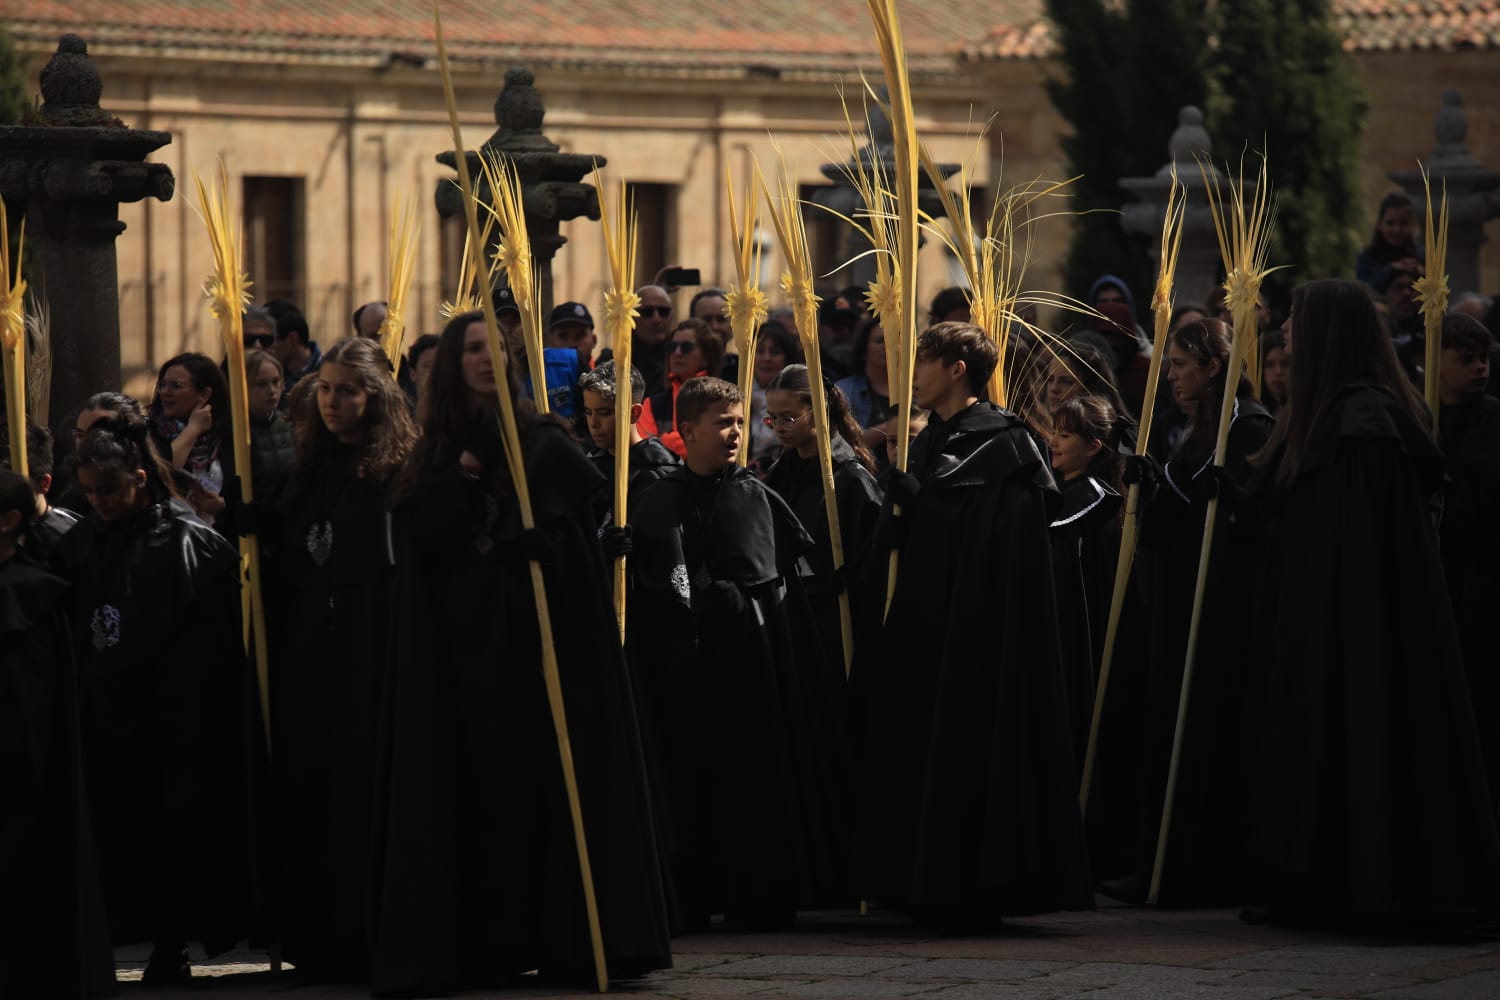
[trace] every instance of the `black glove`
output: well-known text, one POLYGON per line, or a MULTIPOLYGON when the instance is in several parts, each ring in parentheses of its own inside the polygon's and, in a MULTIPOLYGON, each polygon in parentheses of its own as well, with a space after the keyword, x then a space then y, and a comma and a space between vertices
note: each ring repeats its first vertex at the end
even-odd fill
POLYGON ((544 530, 537 528, 532 528, 521 533, 513 542, 513 552, 525 561, 533 561, 545 566, 550 566, 556 561, 559 551, 556 541, 544 530))
POLYGON ((600 538, 601 546, 607 559, 611 561, 630 555, 633 549, 632 538, 633 534, 632 527, 628 524, 623 526, 609 525, 601 529, 600 538))
POLYGON ((1225 468, 1210 464, 1190 480, 1189 491, 1195 501, 1206 502, 1210 499, 1217 498, 1221 509, 1231 511, 1238 507, 1243 497, 1243 492, 1231 473, 1225 468))
POLYGON ((892 467, 888 487, 888 494, 895 505, 909 510, 915 503, 921 488, 921 483, 915 476, 892 467))
POLYGON ((745 596, 734 582, 724 580, 715 580, 698 593, 704 604, 710 608, 734 615, 744 614, 748 606, 745 596))
POLYGON ((829 590, 836 595, 844 593, 848 587, 848 566, 844 565, 833 570, 829 578, 829 590))
POLYGON ((1159 462, 1149 454, 1142 455, 1130 455, 1126 457, 1123 473, 1123 481, 1126 486, 1140 484, 1142 493, 1153 493, 1163 476, 1164 470, 1159 462))

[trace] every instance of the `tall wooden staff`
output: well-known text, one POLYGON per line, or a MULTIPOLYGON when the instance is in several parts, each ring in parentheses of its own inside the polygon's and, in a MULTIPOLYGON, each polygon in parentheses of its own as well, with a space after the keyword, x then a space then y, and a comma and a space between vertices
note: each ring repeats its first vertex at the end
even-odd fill
MULTIPOLYGON (((1153 298, 1154 344, 1136 446, 1137 456, 1146 455, 1173 305, 1173 287, 1181 240, 1186 203, 1184 186, 1179 182, 1174 162, 1161 235, 1159 271, 1153 298)), ((1080 787, 1080 811, 1087 813, 1103 708, 1110 678, 1117 636, 1136 546, 1141 486, 1137 481, 1128 488, 1117 567, 1080 787)))
MULTIPOLYGON (((515 163, 499 153, 491 151, 480 156, 480 166, 492 195, 492 202, 481 204, 501 230, 501 240, 496 249, 496 263, 503 267, 520 316, 533 388, 533 401, 538 411, 545 414, 551 411, 547 390, 544 345, 535 264, 525 223, 523 192, 515 163)), ((483 296, 489 298, 487 287, 483 296)))
POLYGON ((1448 307, 1449 289, 1446 263, 1449 225, 1449 206, 1445 182, 1441 197, 1440 208, 1435 226, 1430 178, 1424 166, 1421 171, 1426 195, 1426 223, 1424 236, 1426 255, 1426 274, 1415 282, 1415 290, 1420 300, 1425 326, 1424 395, 1431 414, 1434 435, 1438 428, 1441 401, 1439 387, 1442 345, 1442 323, 1448 307))
POLYGON ((408 200, 399 206, 393 206, 388 237, 388 291, 387 314, 377 335, 394 373, 398 370, 402 353, 405 330, 405 303, 415 269, 421 229, 420 218, 412 202, 408 200))
MULTIPOLYGON (((609 982, 595 891, 586 840, 544 578, 540 564, 532 559, 529 564, 538 620, 543 671, 573 827, 599 992, 607 992, 609 982)), ((479 296, 486 323, 489 349, 496 376, 502 438, 524 528, 532 531, 536 524, 506 370, 507 361, 491 295, 479 296)), ((438 3, 434 1, 434 26, 445 98, 469 232, 479 232, 475 192, 468 169, 438 3)), ((474 274, 486 273, 480 243, 471 240, 468 244, 474 274)), ((492 188, 497 202, 507 197, 519 212, 519 187, 492 188)), ((514 253, 515 231, 509 231, 506 238, 514 253)), ((506 172, 508 180, 517 180, 513 171, 506 172)), ((528 311, 522 308, 523 322, 528 311)))
MULTIPOLYGON (((888 357, 897 360, 893 368, 892 400, 898 407, 897 467, 904 472, 908 469, 910 416, 915 365, 918 232, 918 148, 909 75, 896 0, 866 0, 875 30, 889 99, 889 118, 894 139, 895 185, 889 199, 896 217, 894 253, 890 288, 871 288, 872 302, 877 296, 887 304, 884 311, 877 305, 888 347, 888 357), (897 321, 887 325, 888 313, 897 321)), ((888 615, 897 580, 899 549, 891 550, 885 611, 888 615)))
MULTIPOLYGON (((769 190, 765 191, 771 218, 786 259, 787 270, 782 279, 782 286, 792 305, 807 364, 814 422, 834 573, 838 577, 845 566, 844 551, 831 456, 831 436, 836 432, 830 423, 822 372, 817 317, 818 296, 813 292, 813 270, 795 180, 786 172, 784 163, 779 182, 779 197, 774 198, 769 190)), ((838 593, 843 664, 847 676, 851 668, 853 647, 852 619, 848 591, 845 587, 838 593)))
MULTIPOLYGON (((725 308, 730 320, 732 335, 740 347, 739 387, 747 408, 752 395, 758 329, 768 316, 768 299, 759 284, 761 252, 755 237, 758 219, 757 185, 764 187, 758 170, 746 182, 743 199, 744 209, 743 226, 737 208, 732 175, 726 166, 726 189, 731 228, 736 244, 736 280, 726 295, 725 308)), ((739 449, 737 463, 746 468, 751 448, 747 446, 739 449)))
POLYGON ((27 284, 21 272, 24 255, 24 220, 21 224, 14 270, 10 259, 8 236, 8 209, 0 204, 0 353, 3 357, 4 378, 9 436, 11 469, 19 475, 29 478, 26 426, 26 325, 24 300, 27 284))
MULTIPOLYGON (((1221 196, 1217 175, 1210 176, 1209 168, 1199 161, 1226 270, 1225 289, 1234 324, 1234 335, 1226 376, 1213 464, 1224 468, 1237 387, 1249 353, 1255 349, 1257 304, 1261 282, 1271 269, 1266 268, 1276 212, 1263 156, 1258 184, 1251 203, 1247 205, 1242 165, 1238 182, 1229 181, 1232 204, 1226 206, 1221 196)), ((1173 744, 1152 877, 1147 902, 1158 903, 1171 822, 1218 509, 1218 499, 1216 495, 1208 501, 1173 744)))
MULTIPOLYGON (((634 289, 637 243, 637 220, 623 180, 619 187, 619 197, 611 203, 596 165, 595 178, 601 205, 601 219, 612 279, 612 288, 605 294, 605 325, 614 349, 615 391, 614 498, 614 524, 622 527, 628 523, 627 515, 631 438, 630 414, 634 404, 632 378, 632 336, 640 300, 634 289)), ((614 593, 616 618, 622 645, 626 636, 626 557, 622 554, 614 562, 614 593)))
MULTIPOLYGON (((234 454, 242 501, 248 504, 254 500, 245 352, 242 328, 242 312, 250 300, 248 276, 242 270, 240 226, 229 202, 227 170, 221 160, 218 184, 210 189, 196 173, 194 177, 200 212, 207 228, 216 268, 204 286, 211 314, 216 318, 228 361, 228 380, 234 454)), ((253 534, 240 537, 242 611, 245 618, 245 643, 253 649, 261 706, 261 714, 267 748, 271 747, 268 659, 258 540, 253 534)))

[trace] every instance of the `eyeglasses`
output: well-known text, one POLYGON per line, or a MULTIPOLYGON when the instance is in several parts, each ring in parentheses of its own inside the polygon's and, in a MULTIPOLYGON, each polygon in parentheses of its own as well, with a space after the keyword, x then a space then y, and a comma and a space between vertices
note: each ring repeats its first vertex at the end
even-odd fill
POLYGON ((274 337, 271 335, 248 335, 244 337, 244 346, 248 348, 254 347, 267 348, 271 347, 274 342, 274 337))
POLYGON ((683 353, 689 353, 699 349, 696 341, 675 341, 670 344, 668 353, 678 352, 683 353))
POLYGON ((766 415, 763 419, 764 425, 774 428, 780 427, 790 429, 811 416, 811 410, 805 410, 797 414, 766 415))
POLYGON ((673 306, 640 306, 639 313, 642 318, 646 318, 654 316, 663 318, 671 314, 673 310, 673 306))

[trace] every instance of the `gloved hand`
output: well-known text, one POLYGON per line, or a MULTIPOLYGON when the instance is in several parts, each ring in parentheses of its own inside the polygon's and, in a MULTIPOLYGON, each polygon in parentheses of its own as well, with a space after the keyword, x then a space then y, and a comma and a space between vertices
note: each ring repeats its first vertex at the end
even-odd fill
POLYGON ((888 486, 888 494, 896 505, 909 510, 915 503, 921 488, 921 483, 914 475, 892 468, 888 486))
POLYGON ((1216 497, 1222 510, 1231 512, 1238 507, 1243 497, 1243 491, 1232 475, 1227 469, 1211 464, 1196 475, 1190 482, 1189 491, 1196 501, 1205 502, 1216 497))
POLYGON ((628 524, 623 526, 609 525, 602 528, 600 535, 601 546, 607 559, 611 561, 630 555, 633 549, 633 534, 632 527, 628 524))
POLYGON ((513 543, 513 551, 525 561, 535 561, 545 567, 555 563, 559 554, 559 549, 554 539, 542 529, 533 528, 523 532, 513 543))
POLYGON ((1140 483, 1141 492, 1148 495, 1154 492, 1164 473, 1162 466, 1155 458, 1148 454, 1142 455, 1130 455, 1126 457, 1123 473, 1123 482, 1127 487, 1140 483))

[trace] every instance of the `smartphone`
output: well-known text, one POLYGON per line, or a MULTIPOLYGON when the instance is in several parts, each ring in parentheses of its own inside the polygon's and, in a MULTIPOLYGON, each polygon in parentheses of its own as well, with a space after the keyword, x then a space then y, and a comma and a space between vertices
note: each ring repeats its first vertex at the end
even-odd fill
POLYGON ((662 283, 668 287, 695 287, 701 285, 701 277, 700 270, 696 268, 686 268, 677 267, 666 269, 662 275, 662 283))

